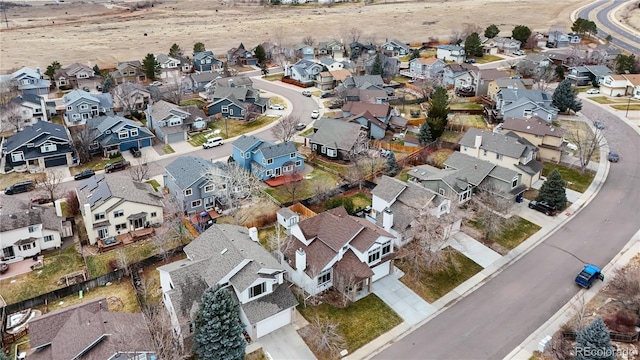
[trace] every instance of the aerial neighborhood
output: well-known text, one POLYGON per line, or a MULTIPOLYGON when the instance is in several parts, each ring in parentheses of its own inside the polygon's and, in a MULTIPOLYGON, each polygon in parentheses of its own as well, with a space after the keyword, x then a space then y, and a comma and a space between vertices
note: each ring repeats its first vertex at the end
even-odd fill
MULTIPOLYGON (((634 57, 597 38, 588 20, 578 19, 572 28, 533 32, 525 25, 500 30, 496 25, 471 30, 448 42, 429 39, 417 44, 387 37, 375 42, 318 35, 286 48, 274 42, 252 43, 252 37, 221 53, 202 44, 166 44, 168 53, 155 49, 142 59, 123 58, 104 69, 81 58, 68 65, 57 61, 34 68, 24 67, 0 76, 0 183, 4 191, 0 198, 0 292, 2 305, 2 346, 8 356, 23 359, 242 359, 311 359, 364 358, 387 345, 378 337, 418 325, 480 282, 486 272, 520 255, 526 246, 572 215, 603 180, 601 173, 638 155, 620 153, 617 142, 606 142, 613 124, 583 111, 584 106, 632 105, 640 104, 640 66, 634 57)), ((604 322, 611 333, 634 333, 637 345, 638 330, 620 331, 608 316, 604 322)), ((580 340, 580 328, 567 326, 574 338, 560 334, 560 341, 580 340)), ((580 286, 604 278, 599 268, 588 281, 580 286)), ((640 310, 639 297, 626 308, 640 310)))

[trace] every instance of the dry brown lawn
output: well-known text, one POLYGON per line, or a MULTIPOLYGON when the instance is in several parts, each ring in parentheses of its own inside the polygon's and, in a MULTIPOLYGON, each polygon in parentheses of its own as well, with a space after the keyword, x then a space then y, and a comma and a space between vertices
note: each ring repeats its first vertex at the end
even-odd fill
POLYGON ((533 30, 546 32, 553 26, 560 25, 568 29, 571 24, 570 13, 584 2, 580 0, 555 1, 547 0, 526 3, 508 0, 440 0, 412 1, 386 0, 367 5, 361 2, 328 6, 315 3, 296 6, 228 6, 221 0, 206 1, 202 0, 164 1, 149 8, 133 11, 128 9, 134 2, 119 2, 104 4, 93 4, 80 2, 46 5, 40 0, 25 0, 31 7, 12 7, 6 12, 9 28, 0 28, 0 70, 6 71, 23 66, 44 68, 54 60, 66 65, 75 62, 97 64, 102 68, 113 67, 118 61, 141 60, 148 53, 166 53, 175 42, 189 55, 195 42, 202 42, 219 57, 224 58, 226 51, 242 42, 250 48, 264 41, 273 41, 288 46, 299 43, 307 36, 312 36, 316 42, 334 38, 348 42, 352 41, 350 29, 359 28, 361 42, 383 43, 385 39, 397 38, 408 43, 420 43, 433 36, 447 42, 454 30, 461 30, 464 23, 475 23, 481 30, 494 22, 502 31, 502 35, 509 35, 514 26, 524 24, 533 30))

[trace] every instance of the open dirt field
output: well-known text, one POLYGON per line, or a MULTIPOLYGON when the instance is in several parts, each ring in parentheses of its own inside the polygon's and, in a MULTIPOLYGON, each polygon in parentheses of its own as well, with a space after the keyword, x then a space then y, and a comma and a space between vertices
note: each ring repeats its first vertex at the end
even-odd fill
POLYGON ((194 42, 202 42, 219 57, 241 42, 247 47, 253 47, 264 41, 280 42, 284 46, 302 42, 304 36, 312 36, 317 42, 333 38, 347 42, 351 42, 350 29, 357 28, 361 33, 360 41, 382 42, 387 38, 395 38, 407 42, 422 42, 433 36, 447 41, 454 30, 461 30, 464 23, 473 23, 483 29, 492 22, 499 26, 503 35, 509 35, 515 25, 524 24, 532 29, 546 32, 551 27, 557 25, 570 28, 570 12, 582 4, 582 0, 539 0, 534 2, 515 0, 428 0, 416 2, 411 1, 383 0, 374 4, 352 3, 330 6, 314 4, 291 6, 227 6, 220 0, 207 1, 199 0, 165 1, 150 8, 133 11, 127 10, 135 3, 119 2, 104 4, 77 2, 43 5, 44 2, 27 1, 28 7, 13 7, 6 11, 9 29, 2 22, 0 33, 0 70, 6 71, 23 66, 44 67, 57 59, 63 66, 73 62, 97 63, 101 67, 113 66, 117 61, 140 60, 148 53, 166 53, 174 42, 179 44, 186 53, 191 52, 194 42))
POLYGON ((623 21, 637 31, 640 32, 640 2, 636 3, 633 3, 637 5, 632 5, 631 11, 627 12, 623 11, 617 14, 622 15, 622 21, 623 21))

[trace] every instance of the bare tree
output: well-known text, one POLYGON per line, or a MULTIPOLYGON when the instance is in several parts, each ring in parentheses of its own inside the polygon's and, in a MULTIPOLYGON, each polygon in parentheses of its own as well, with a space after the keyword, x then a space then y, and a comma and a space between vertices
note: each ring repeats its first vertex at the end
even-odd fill
POLYGON ((7 131, 10 129, 13 131, 18 132, 23 126, 25 121, 23 120, 22 113, 22 107, 19 103, 11 102, 6 104, 2 110, 2 121, 0 125, 2 125, 0 129, 2 131, 7 131))
POLYGON ((118 268, 123 270, 125 276, 130 276, 131 274, 131 270, 129 266, 129 261, 127 253, 124 249, 123 247, 119 247, 116 251, 116 260, 118 268))
POLYGON ((80 163, 86 163, 91 161, 92 157, 90 151, 91 146, 93 141, 92 140, 91 132, 85 124, 83 127, 79 126, 73 127, 70 132, 73 140, 74 149, 79 159, 80 163))
POLYGON ((303 44, 310 46, 313 46, 315 39, 311 36, 307 36, 303 38, 303 44))
POLYGON ((338 324, 328 319, 322 318, 319 316, 315 316, 311 321, 306 331, 308 335, 308 339, 312 340, 312 345, 317 351, 329 353, 331 358, 336 358, 341 349, 344 347, 345 343, 344 337, 340 333, 338 329, 338 324))
POLYGON ((178 76, 176 76, 171 78, 164 86, 163 98, 167 101, 177 105, 179 105, 182 100, 183 93, 185 92, 187 85, 185 81, 178 76))
POLYGON ((573 129, 567 129, 564 136, 567 141, 576 145, 577 149, 575 152, 575 156, 579 159, 580 167, 581 172, 585 172, 590 161, 595 152, 599 150, 605 143, 605 138, 602 131, 594 127, 592 131, 577 127, 573 129))
POLYGON ((139 85, 129 82, 125 82, 113 88, 111 93, 115 102, 121 107, 125 114, 130 115, 134 111, 138 111, 140 104, 143 104, 143 100, 144 98, 142 94, 139 90, 139 85))
POLYGON ((0 78, 0 106, 6 105, 14 98, 19 95, 18 89, 13 79, 9 76, 4 77, 0 78))
POLYGON ((260 114, 260 112, 257 106, 253 104, 249 104, 246 108, 244 114, 244 120, 247 122, 254 121, 260 114))
POLYGON ((161 227, 155 230, 154 234, 151 239, 151 241, 157 248, 160 252, 160 254, 165 262, 173 255, 174 244, 176 244, 176 240, 178 239, 182 240, 181 222, 179 217, 169 217, 164 220, 161 227))
POLYGON ((282 185, 286 192, 289 194, 291 203, 292 202, 298 201, 297 197, 304 187, 304 182, 298 178, 301 177, 297 171, 293 171, 292 173, 283 175, 285 178, 284 184, 282 185))
POLYGON ((285 235, 287 234, 282 231, 284 229, 278 224, 276 224, 276 232, 270 235, 267 239, 267 245, 271 252, 275 254, 280 264, 284 259, 284 255, 293 249, 294 244, 293 237, 285 235))
POLYGON ((174 335, 170 317, 168 313, 159 302, 151 304, 146 304, 141 308, 144 315, 150 332, 154 347, 154 351, 159 359, 182 359, 186 354, 184 350, 180 345, 174 335))
POLYGON ((554 81, 556 77, 555 67, 551 65, 543 66, 536 68, 532 75, 532 78, 538 90, 544 91, 548 91, 550 88, 550 83, 554 81))
POLYGON ((617 296, 617 300, 621 302, 626 309, 634 309, 637 311, 640 307, 640 267, 631 265, 627 267, 616 270, 615 274, 609 285, 611 292, 617 296))
POLYGON ((483 34, 483 29, 478 25, 474 23, 463 23, 462 26, 462 30, 460 35, 462 40, 466 39, 467 37, 473 33, 483 34))
POLYGON ((219 169, 214 172, 206 174, 207 179, 217 184, 223 188, 224 192, 221 196, 220 200, 226 207, 225 213, 234 218, 235 224, 242 224, 251 214, 248 212, 240 212, 242 205, 258 202, 262 195, 260 191, 262 185, 260 180, 252 173, 234 162, 225 165, 224 169, 219 169))
POLYGON ((291 140, 297 131, 295 126, 301 121, 298 117, 291 115, 286 115, 281 117, 279 121, 273 126, 271 130, 276 139, 282 142, 286 142, 291 140))
POLYGON ((64 178, 63 174, 59 171, 54 169, 48 169, 45 171, 45 175, 44 179, 37 182, 37 187, 47 193, 52 200, 54 200, 57 198, 57 194, 60 189, 60 184, 64 178))
POLYGON ((350 39, 351 42, 359 42, 361 36, 362 36, 362 30, 356 27, 353 27, 349 29, 347 38, 350 39))
POLYGON ((489 241, 494 236, 500 233, 514 222, 517 217, 513 216, 508 216, 511 214, 516 203, 509 195, 502 192, 491 186, 481 186, 477 188, 478 192, 474 194, 471 201, 474 206, 475 214, 475 218, 482 230, 485 241, 489 241))
POLYGON ((142 156, 134 160, 135 164, 129 167, 129 172, 132 180, 139 182, 149 178, 150 170, 148 165, 149 161, 149 158, 147 154, 143 154, 142 156))
POLYGON ((336 186, 336 185, 328 179, 324 177, 314 177, 311 181, 311 186, 313 193, 313 202, 317 203, 323 201, 327 198, 327 194, 330 190, 336 186))

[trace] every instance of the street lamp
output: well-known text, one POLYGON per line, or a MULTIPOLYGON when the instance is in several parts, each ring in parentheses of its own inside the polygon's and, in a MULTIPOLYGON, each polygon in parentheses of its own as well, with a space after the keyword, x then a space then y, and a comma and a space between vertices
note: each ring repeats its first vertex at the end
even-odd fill
POLYGON ((625 117, 628 118, 628 114, 630 106, 631 95, 628 99, 628 102, 626 112, 625 117))

